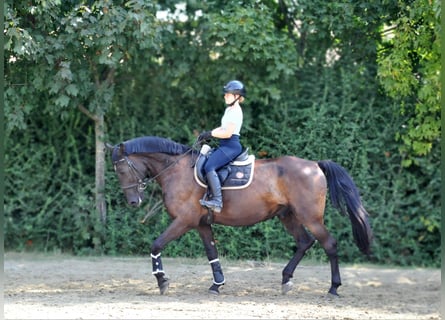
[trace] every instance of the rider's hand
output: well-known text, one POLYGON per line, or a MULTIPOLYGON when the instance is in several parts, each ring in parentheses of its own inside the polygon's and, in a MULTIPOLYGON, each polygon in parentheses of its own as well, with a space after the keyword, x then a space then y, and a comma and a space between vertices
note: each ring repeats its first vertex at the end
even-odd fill
POLYGON ((198 136, 197 142, 199 142, 197 143, 207 141, 211 139, 212 137, 211 131, 206 131, 202 133, 198 136))

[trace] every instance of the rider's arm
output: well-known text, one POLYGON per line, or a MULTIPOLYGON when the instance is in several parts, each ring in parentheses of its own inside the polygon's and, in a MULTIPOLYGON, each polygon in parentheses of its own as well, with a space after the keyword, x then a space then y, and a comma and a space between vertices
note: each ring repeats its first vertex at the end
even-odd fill
POLYGON ((232 122, 227 122, 224 127, 219 127, 212 130, 212 136, 218 138, 223 139, 230 138, 233 134, 236 128, 236 124, 232 122))

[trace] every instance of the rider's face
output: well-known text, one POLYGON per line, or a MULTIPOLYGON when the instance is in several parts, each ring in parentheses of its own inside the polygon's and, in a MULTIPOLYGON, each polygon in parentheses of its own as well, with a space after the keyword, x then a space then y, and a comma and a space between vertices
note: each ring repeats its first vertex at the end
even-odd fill
POLYGON ((237 95, 230 93, 225 93, 224 95, 225 103, 228 105, 235 101, 237 97, 237 95))

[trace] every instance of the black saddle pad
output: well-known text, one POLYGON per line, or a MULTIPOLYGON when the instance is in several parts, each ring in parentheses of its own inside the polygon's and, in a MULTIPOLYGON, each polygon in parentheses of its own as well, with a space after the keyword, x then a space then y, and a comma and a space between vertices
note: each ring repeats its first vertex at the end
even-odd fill
MULTIPOLYGON (((247 149, 232 162, 217 171, 221 184, 223 190, 228 189, 240 189, 248 187, 253 179, 255 157, 254 155, 248 155, 247 149)), ((200 154, 196 162, 194 169, 194 174, 196 182, 203 187, 207 188, 207 182, 203 171, 203 167, 208 158, 208 156, 211 152, 210 150, 208 155, 204 155, 200 154)))

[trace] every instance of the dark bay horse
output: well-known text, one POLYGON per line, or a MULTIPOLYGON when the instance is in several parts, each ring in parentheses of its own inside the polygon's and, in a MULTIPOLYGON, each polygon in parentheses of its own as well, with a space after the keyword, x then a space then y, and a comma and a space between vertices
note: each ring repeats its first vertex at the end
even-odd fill
MULTIPOLYGON (((350 218, 354 239, 358 247, 364 254, 369 255, 372 238, 372 232, 368 219, 368 215, 362 204, 357 187, 345 169, 331 160, 317 161, 310 161, 291 156, 284 156, 276 159, 256 160, 254 177, 250 185, 244 189, 223 191, 224 206, 222 211, 213 215, 215 223, 230 226, 249 226, 274 217, 278 217, 286 229, 293 237, 297 246, 297 250, 282 272, 282 294, 288 292, 292 286, 291 279, 298 264, 308 249, 318 240, 329 258, 331 270, 331 279, 330 294, 337 295, 337 289, 341 284, 336 241, 327 230, 323 222, 327 192, 329 190, 332 205, 350 218)), ((112 150, 112 161, 127 202, 133 206, 139 206, 143 201, 146 179, 154 180, 162 187, 163 201, 172 222, 168 227, 153 243, 151 248, 152 268, 162 295, 167 291, 169 284, 162 265, 161 252, 166 245, 192 229, 196 229, 201 237, 213 274, 213 283, 208 292, 219 294, 219 288, 225 281, 214 240, 211 224, 207 222, 208 209, 201 206, 199 200, 206 190, 195 182, 192 165, 196 159, 198 152, 192 148, 161 137, 139 137, 114 146, 108 145, 112 150)))

